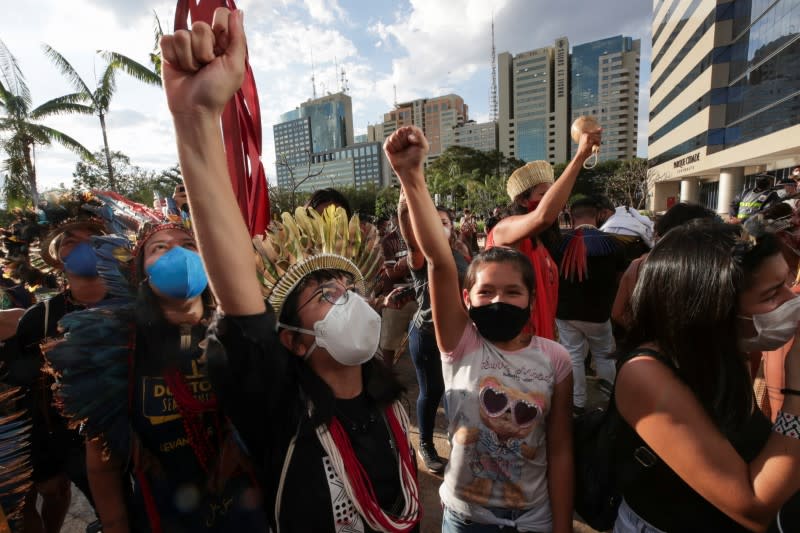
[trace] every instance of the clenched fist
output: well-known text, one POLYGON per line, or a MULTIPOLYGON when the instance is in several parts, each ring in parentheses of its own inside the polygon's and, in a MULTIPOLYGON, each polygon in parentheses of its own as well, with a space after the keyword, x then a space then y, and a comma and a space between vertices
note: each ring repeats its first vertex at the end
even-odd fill
POLYGON ((160 44, 163 58, 162 75, 169 108, 173 115, 197 113, 221 113, 225 106, 240 87, 244 78, 246 47, 241 10, 230 11, 226 8, 216 8, 211 26, 204 22, 194 22, 190 30, 178 30, 172 35, 162 36, 160 44))
POLYGON ((406 126, 397 130, 388 137, 384 144, 384 150, 392 167, 402 182, 413 172, 418 171, 421 175, 424 161, 429 149, 427 141, 422 131, 416 126, 406 126))

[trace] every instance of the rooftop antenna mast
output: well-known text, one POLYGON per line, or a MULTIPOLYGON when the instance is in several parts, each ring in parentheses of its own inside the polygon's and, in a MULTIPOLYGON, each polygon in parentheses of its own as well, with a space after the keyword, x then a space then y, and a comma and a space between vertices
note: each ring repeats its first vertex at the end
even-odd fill
POLYGON ((394 95, 394 107, 396 108, 398 107, 397 94, 397 89, 396 84, 393 85, 394 95))
POLYGON ((341 91, 346 94, 349 94, 350 87, 349 86, 349 81, 346 75, 346 71, 344 65, 341 70, 341 91))
POLYGON ((490 99, 489 104, 491 121, 497 122, 498 118, 498 105, 497 72, 495 40, 494 23, 494 16, 492 12, 491 33, 492 42, 491 47, 491 80, 490 99))
POLYGON ((313 53, 313 48, 311 48, 310 53, 311 59, 312 77, 311 75, 312 87, 312 91, 313 99, 317 99, 316 87, 316 83, 314 66, 313 53))

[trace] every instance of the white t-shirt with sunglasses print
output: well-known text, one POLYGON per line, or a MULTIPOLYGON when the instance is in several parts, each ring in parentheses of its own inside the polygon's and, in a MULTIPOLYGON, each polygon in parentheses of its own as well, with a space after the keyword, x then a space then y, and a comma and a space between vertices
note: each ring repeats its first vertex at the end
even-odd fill
POLYGON ((549 414, 554 385, 568 377, 572 370, 569 354, 559 343, 535 336, 527 347, 514 351, 501 350, 480 336, 474 324, 469 324, 453 353, 442 353, 442 360, 451 453, 439 494, 444 505, 461 517, 475 522, 511 526, 523 531, 551 531, 552 523, 547 481, 546 418, 549 414), (491 509, 510 510, 514 512, 495 513, 491 509))

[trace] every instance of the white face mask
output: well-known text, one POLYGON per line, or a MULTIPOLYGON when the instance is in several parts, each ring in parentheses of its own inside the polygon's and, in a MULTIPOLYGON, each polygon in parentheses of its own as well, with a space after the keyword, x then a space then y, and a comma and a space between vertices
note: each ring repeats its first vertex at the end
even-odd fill
POLYGON ((446 239, 449 239, 451 235, 451 231, 449 227, 443 226, 444 236, 445 234, 446 239))
POLYGON ((756 314, 751 317, 739 317, 752 320, 757 332, 756 336, 739 340, 739 348, 745 352, 775 350, 783 346, 796 335, 800 321, 800 297, 796 297, 787 301, 772 311, 760 314, 756 314))
POLYGON ((381 324, 381 316, 373 310, 364 298, 348 290, 340 299, 345 298, 346 302, 333 304, 323 320, 315 322, 313 331, 301 328, 279 324, 289 330, 308 334, 315 336, 315 341, 307 351, 305 356, 306 360, 317 346, 326 349, 333 359, 345 366, 357 366, 363 364, 373 357, 379 347, 381 324))

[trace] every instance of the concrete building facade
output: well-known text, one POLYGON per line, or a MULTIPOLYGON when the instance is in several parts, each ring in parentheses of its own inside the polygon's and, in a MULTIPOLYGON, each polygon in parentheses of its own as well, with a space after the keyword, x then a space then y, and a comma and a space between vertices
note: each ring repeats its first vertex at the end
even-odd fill
POLYGON ((454 94, 450 94, 434 98, 413 100, 409 102, 399 104, 391 111, 385 114, 381 131, 384 140, 401 127, 409 125, 416 125, 422 129, 430 145, 429 160, 438 157, 446 148, 455 144, 455 137, 454 128, 468 121, 468 107, 460 96, 454 94))
POLYGON ((498 54, 498 148, 507 156, 529 161, 541 159, 556 163, 569 159, 568 133, 570 80, 569 71, 569 42, 565 36, 556 40, 554 45, 513 55, 507 52, 498 54))
POLYGON ((653 0, 652 53, 648 155, 650 169, 648 202, 649 208, 660 211, 679 200, 700 202, 722 214, 728 213, 731 201, 760 173, 768 173, 777 178, 785 177, 800 161, 800 3, 796 0, 653 0))
MULTIPOLYGON (((600 160, 630 159, 636 156, 638 134, 640 41, 622 35, 573 46, 571 57, 571 112, 570 122, 582 115, 595 116, 603 128, 603 141, 599 155, 600 160)), ((570 139, 572 154, 578 148, 570 139)))
POLYGON ((477 123, 472 121, 468 121, 462 125, 457 126, 453 128, 453 145, 467 147, 482 151, 492 151, 497 150, 498 144, 498 130, 496 122, 477 123))

